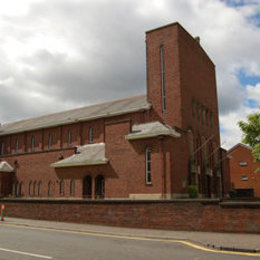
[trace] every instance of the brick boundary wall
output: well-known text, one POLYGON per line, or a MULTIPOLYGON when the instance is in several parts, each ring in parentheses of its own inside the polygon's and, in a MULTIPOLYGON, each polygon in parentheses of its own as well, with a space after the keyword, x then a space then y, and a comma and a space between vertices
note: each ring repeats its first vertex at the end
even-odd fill
POLYGON ((156 200, 152 201, 120 200, 108 200, 104 201, 98 200, 94 201, 78 200, 63 200, 27 199, 1 199, 0 203, 6 205, 6 216, 10 217, 27 218, 32 219, 84 223, 103 225, 109 225, 126 227, 164 229, 173 230, 200 231, 225 232, 254 233, 260 233, 260 202, 220 202, 217 200, 168 200, 160 201, 156 200))

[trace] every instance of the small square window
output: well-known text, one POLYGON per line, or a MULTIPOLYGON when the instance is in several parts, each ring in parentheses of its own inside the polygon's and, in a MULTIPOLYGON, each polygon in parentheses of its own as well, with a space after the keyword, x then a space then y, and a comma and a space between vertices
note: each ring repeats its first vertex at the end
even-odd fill
POLYGON ((238 165, 243 166, 247 166, 247 162, 246 161, 242 161, 238 163, 240 164, 238 165))
POLYGON ((242 176, 241 179, 243 181, 247 181, 248 180, 248 176, 242 176))

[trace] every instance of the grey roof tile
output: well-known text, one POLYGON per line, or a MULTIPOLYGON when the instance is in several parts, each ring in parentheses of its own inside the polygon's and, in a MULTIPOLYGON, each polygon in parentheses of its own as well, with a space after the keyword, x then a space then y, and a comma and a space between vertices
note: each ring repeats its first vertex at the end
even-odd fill
POLYGON ((94 105, 88 106, 66 111, 61 112, 28 119, 15 122, 7 123, 2 125, 0 129, 0 136, 9 134, 16 133, 44 128, 73 123, 80 121, 86 121, 101 118, 114 116, 128 113, 151 108, 151 104, 147 103, 146 95, 138 95, 140 96, 135 96, 94 105))

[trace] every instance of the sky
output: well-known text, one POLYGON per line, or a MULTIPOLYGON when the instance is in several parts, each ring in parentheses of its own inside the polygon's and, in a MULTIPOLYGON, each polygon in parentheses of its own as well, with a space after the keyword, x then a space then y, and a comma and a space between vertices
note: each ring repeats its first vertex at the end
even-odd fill
POLYGON ((260 111, 260 0, 97 0, 0 0, 0 123, 4 123, 120 98, 146 93, 145 42, 145 31, 170 23, 178 21, 192 36, 200 36, 201 45, 216 65, 216 71, 222 146, 227 149, 241 141, 241 133, 237 124, 238 120, 245 120, 248 114, 260 111))

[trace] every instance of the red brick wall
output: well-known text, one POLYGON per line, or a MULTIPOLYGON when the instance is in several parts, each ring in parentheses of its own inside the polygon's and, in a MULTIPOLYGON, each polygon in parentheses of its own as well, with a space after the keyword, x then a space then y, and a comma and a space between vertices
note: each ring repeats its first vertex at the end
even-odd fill
POLYGON ((20 200, 2 200, 1 203, 6 205, 6 217, 16 217, 36 219, 73 222, 106 225, 122 226, 140 228, 151 228, 175 230, 200 231, 228 232, 260 233, 260 203, 254 203, 250 205, 249 203, 220 203, 216 201, 118 201, 60 201, 54 200, 50 201, 20 200))

